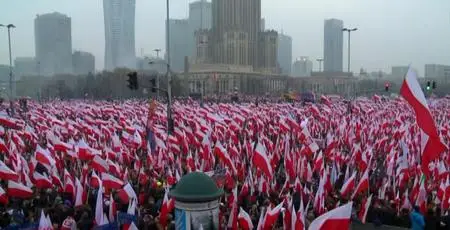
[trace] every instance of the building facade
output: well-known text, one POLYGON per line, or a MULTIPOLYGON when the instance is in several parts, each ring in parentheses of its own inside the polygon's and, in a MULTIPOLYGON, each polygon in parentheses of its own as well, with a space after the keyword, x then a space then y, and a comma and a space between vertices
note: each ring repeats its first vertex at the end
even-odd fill
MULTIPOLYGON (((190 42, 187 38, 189 35, 189 24, 187 19, 169 19, 170 37, 169 36, 170 50, 170 66, 171 70, 176 72, 180 72, 184 70, 184 66, 185 58, 189 56, 189 50, 190 42)), ((166 43, 166 51, 167 49, 167 45, 166 43)), ((167 53, 166 55, 166 61, 167 59, 167 53)), ((166 37, 168 36, 166 32, 166 37)))
POLYGON ((117 68, 124 67, 134 69, 136 66, 135 41, 135 10, 136 0, 103 0, 103 5, 105 29, 105 69, 111 71, 117 68))
POLYGON ((277 57, 279 66, 282 74, 290 75, 293 72, 291 71, 292 65, 292 38, 289 36, 282 33, 278 35, 278 46, 277 57))
POLYGON ((258 70, 261 72, 276 73, 280 73, 277 60, 278 44, 278 33, 273 30, 261 32, 259 37, 260 39, 258 53, 259 51, 259 66, 258 70))
POLYGON ((324 57, 323 55, 324 63, 324 72, 342 72, 343 68, 343 31, 342 33, 343 26, 343 21, 336 19, 329 19, 325 20, 324 27, 324 57))
POLYGON ((259 37, 261 29, 261 0, 212 0, 212 24, 211 35, 212 59, 212 63, 250 65, 254 68, 258 68, 259 58, 258 51, 259 41, 259 37), (232 57, 243 56, 237 60, 232 57), (237 54, 230 54, 237 51, 240 52, 237 54))
POLYGON ((430 79, 432 79, 441 82, 450 83, 450 66, 448 65, 430 64, 426 64, 425 67, 425 78, 430 79))
POLYGON ((207 30, 211 29, 212 23, 212 3, 205 0, 199 0, 189 4, 189 35, 188 37, 190 45, 189 46, 189 57, 196 57, 196 51, 197 45, 195 32, 201 30, 199 31, 207 30))
POLYGON ((297 77, 307 77, 311 76, 313 65, 312 61, 307 57, 302 57, 298 59, 293 63, 293 71, 292 76, 297 77))
POLYGON ((24 76, 38 76, 40 71, 37 66, 36 59, 33 57, 18 57, 14 60, 15 74, 15 79, 19 79, 24 76))
POLYGON ((72 56, 73 62, 73 66, 74 74, 77 75, 86 75, 90 73, 93 74, 95 73, 95 56, 92 54, 87 52, 79 51, 75 51, 72 56))
POLYGON ((71 28, 71 18, 65 15, 56 12, 37 16, 34 22, 35 38, 35 47, 36 61, 39 66, 39 70, 42 75, 49 76, 56 74, 68 73, 72 73, 72 51, 71 28))

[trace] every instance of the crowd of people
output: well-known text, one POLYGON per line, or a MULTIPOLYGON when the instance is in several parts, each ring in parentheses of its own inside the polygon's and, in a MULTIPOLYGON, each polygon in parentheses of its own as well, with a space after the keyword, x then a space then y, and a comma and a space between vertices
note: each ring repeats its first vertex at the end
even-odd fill
MULTIPOLYGON (((51 223, 53 229, 119 229, 175 229, 174 208, 167 205, 169 192, 184 174, 196 171, 208 172, 214 175, 215 183, 226 192, 220 199, 219 229, 245 229, 240 223, 242 213, 247 213, 255 230, 262 220, 264 229, 295 229, 292 219, 294 214, 306 228, 318 216, 353 200, 352 219, 354 223, 371 223, 377 225, 392 225, 416 229, 450 229, 449 205, 450 189, 448 168, 450 161, 448 148, 430 163, 429 173, 421 166, 420 132, 415 115, 409 104, 401 98, 359 98, 350 102, 322 97, 317 104, 292 102, 288 103, 252 98, 249 103, 217 103, 206 100, 202 103, 191 100, 178 99, 173 105, 174 131, 167 136, 166 106, 160 102, 126 101, 54 101, 41 104, 30 101, 12 117, 4 114, 0 117, 0 229, 36 229, 41 223, 51 223), (265 222, 267 213, 281 207, 273 223, 265 222), (31 194, 17 193, 17 186, 25 191, 30 188, 31 194)), ((432 99, 429 106, 436 124, 438 134, 444 144, 450 144, 450 99, 432 99)))

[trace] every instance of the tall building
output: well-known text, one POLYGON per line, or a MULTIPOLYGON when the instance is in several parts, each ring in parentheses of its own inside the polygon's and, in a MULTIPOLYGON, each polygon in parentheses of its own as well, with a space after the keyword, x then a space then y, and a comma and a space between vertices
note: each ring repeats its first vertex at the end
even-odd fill
POLYGON ((342 72, 343 68, 343 31, 342 33, 343 25, 343 21, 336 19, 330 19, 326 20, 325 19, 324 28, 324 72, 342 72))
POLYGON ((14 61, 15 73, 16 79, 20 78, 24 76, 35 76, 39 75, 40 70, 38 70, 36 60, 34 57, 17 57, 14 61))
POLYGON ((215 63, 237 65, 248 65, 258 68, 259 58, 258 54, 259 38, 261 30, 261 0, 212 0, 212 28, 211 33, 212 61, 215 63))
POLYGON ((189 4, 189 37, 188 35, 189 43, 189 56, 193 58, 196 54, 196 45, 197 47, 195 36, 196 31, 205 29, 207 30, 211 29, 212 21, 212 7, 211 2, 204 0, 198 0, 200 1, 193 2, 189 4))
POLYGON ((73 66, 74 74, 79 75, 86 75, 90 73, 93 74, 95 73, 95 56, 92 54, 87 52, 79 51, 75 51, 72 56, 73 62, 73 66))
MULTIPOLYGON (((171 70, 176 72, 180 72, 184 70, 184 64, 185 57, 189 57, 189 39, 185 39, 189 36, 189 24, 187 19, 169 19, 170 35, 169 39, 170 49, 170 66, 171 70)), ((167 52, 166 54, 166 61, 167 59, 167 52)), ((166 51, 167 49, 167 43, 166 45, 166 51)), ((167 38, 167 32, 166 35, 167 38)))
POLYGON ((278 64, 277 60, 278 44, 278 33, 273 30, 261 32, 259 36, 260 39, 258 51, 259 51, 259 70, 263 72, 278 73, 278 64))
POLYGON ((307 57, 301 57, 301 58, 296 60, 293 64, 293 71, 292 75, 295 77, 307 77, 311 76, 313 65, 312 61, 307 57))
POLYGON ((124 67, 133 69, 136 68, 135 39, 135 10, 136 0, 103 0, 103 5, 105 29, 105 70, 113 70, 116 68, 124 67))
POLYGON ((265 19, 263 18, 261 18, 260 25, 260 31, 265 31, 266 30, 265 27, 265 19))
POLYGON ((35 26, 35 48, 36 60, 39 66, 41 74, 48 76, 63 73, 72 73, 72 51, 71 28, 71 18, 65 15, 56 12, 47 14, 37 15, 34 22, 35 26))
POLYGON ((288 75, 292 74, 291 73, 292 61, 292 39, 290 36, 283 34, 279 34, 278 37, 278 48, 277 57, 279 65, 281 69, 281 73, 288 75))

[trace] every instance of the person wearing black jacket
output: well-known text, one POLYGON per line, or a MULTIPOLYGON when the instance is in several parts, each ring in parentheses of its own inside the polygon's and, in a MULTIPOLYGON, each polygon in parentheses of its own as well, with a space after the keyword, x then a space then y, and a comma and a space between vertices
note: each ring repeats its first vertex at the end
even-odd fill
POLYGON ((425 230, 436 230, 440 221, 437 218, 433 210, 434 209, 428 209, 427 214, 425 220, 425 230))

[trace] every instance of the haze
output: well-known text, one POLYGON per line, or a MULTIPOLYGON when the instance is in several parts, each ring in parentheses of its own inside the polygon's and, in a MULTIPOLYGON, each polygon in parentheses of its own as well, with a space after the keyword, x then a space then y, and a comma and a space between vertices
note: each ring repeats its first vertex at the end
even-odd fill
MULTIPOLYGON (((423 76, 423 65, 429 63, 450 64, 450 1, 446 0, 425 1, 421 0, 319 0, 311 1, 301 0, 262 0, 262 15, 265 19, 267 29, 273 28, 293 37, 293 59, 302 56, 308 56, 314 59, 323 56, 323 19, 336 18, 343 20, 345 26, 359 28, 358 32, 352 33, 352 71, 359 72, 360 67, 370 71, 382 70, 390 72, 390 66, 412 64, 423 76)), ((37 15, 56 11, 68 15, 72 20, 72 45, 74 50, 80 50, 93 53, 96 58, 96 69, 101 70, 104 66, 104 32, 102 0, 1 0, 0 9, 0 24, 13 23, 17 28, 12 31, 12 41, 13 57, 34 56, 34 20, 37 15)), ((165 47, 165 0, 136 0, 136 55, 152 55, 152 49, 165 47)), ((187 18, 189 0, 171 0, 171 18, 187 18)), ((6 29, 0 29, 0 64, 9 64, 6 29)), ((347 45, 345 36, 344 49, 344 66, 346 66, 347 45)), ((319 67, 314 62, 314 70, 319 67)))

